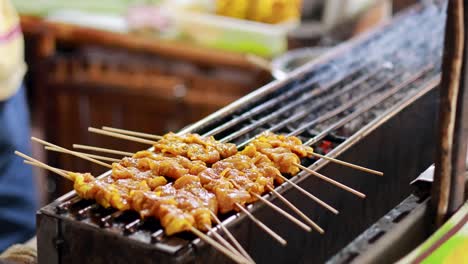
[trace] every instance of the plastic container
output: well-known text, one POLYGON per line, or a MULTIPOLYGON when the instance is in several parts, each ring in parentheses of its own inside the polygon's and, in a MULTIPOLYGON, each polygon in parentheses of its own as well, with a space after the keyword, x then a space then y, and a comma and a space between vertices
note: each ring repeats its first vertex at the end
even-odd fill
POLYGON ((199 13, 182 10, 171 10, 171 15, 182 40, 191 42, 197 45, 205 47, 230 51, 253 54, 264 57, 273 57, 286 51, 287 49, 287 33, 298 25, 298 21, 292 21, 279 24, 268 24, 210 14, 199 13))

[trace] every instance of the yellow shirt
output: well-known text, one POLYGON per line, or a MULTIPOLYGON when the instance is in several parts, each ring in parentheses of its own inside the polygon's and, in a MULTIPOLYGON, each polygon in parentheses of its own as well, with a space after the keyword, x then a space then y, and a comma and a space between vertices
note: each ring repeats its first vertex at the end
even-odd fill
POLYGON ((20 27, 18 15, 9 0, 0 0, 0 101, 8 99, 11 96, 18 90, 26 71, 26 66, 24 60, 24 42, 20 27))

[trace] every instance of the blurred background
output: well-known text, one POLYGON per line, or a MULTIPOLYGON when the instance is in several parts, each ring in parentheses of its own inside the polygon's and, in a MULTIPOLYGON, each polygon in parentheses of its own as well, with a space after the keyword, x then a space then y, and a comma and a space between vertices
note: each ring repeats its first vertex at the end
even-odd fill
MULTIPOLYGON (((75 1, 53 0, 12 0, 21 17, 21 24, 26 42, 26 58, 28 65, 26 80, 34 135, 67 148, 76 143, 136 152, 146 146, 87 133, 88 126, 109 126, 156 134, 179 130, 275 79, 280 79, 296 68, 323 55, 332 47, 384 23, 395 13, 416 1, 404 0, 226 0, 87 0, 75 1)), ((51 152, 46 153, 35 144, 32 155, 55 166, 74 171, 89 171, 97 175, 105 170, 87 162, 51 152)), ((69 183, 53 177, 38 177, 42 204, 71 189, 69 183)), ((37 174, 45 172, 37 170, 37 174)))

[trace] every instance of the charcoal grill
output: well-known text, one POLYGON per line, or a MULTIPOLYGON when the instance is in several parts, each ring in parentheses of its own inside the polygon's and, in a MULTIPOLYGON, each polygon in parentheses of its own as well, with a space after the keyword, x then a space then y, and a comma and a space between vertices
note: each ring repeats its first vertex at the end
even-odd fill
MULTIPOLYGON (((340 215, 334 215, 310 200, 286 183, 275 189, 282 194, 325 229, 326 234, 308 233, 284 220, 269 208, 257 203, 248 207, 253 214, 289 241, 287 247, 282 247, 260 230, 241 213, 221 216, 223 222, 258 263, 306 263, 326 261, 372 224, 411 194, 410 181, 433 162, 438 86, 440 79, 440 61, 442 50, 445 11, 441 4, 426 2, 397 15, 392 21, 372 32, 339 46, 323 57, 295 71, 286 79, 272 82, 204 119, 184 129, 179 133, 192 132, 243 145, 260 133, 266 130, 297 136, 323 154, 383 171, 385 176, 379 177, 333 164, 321 159, 302 160, 302 164, 365 193, 367 198, 361 199, 303 172, 291 179, 339 210, 340 215)), ((153 220, 141 221, 135 212, 121 212, 103 208, 90 201, 83 201, 72 191, 39 210, 37 218, 39 263, 224 263, 230 260, 189 233, 169 237, 165 236, 158 222, 153 220)), ((282 207, 274 197, 265 194, 265 198, 282 207)), ((222 235, 222 230, 214 229, 222 235)))

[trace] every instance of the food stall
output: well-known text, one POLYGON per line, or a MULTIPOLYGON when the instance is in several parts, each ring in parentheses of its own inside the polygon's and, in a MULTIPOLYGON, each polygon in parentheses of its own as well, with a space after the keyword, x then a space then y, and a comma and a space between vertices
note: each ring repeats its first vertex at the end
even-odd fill
MULTIPOLYGON (((156 129, 146 123, 156 115, 167 116, 145 92, 149 111, 155 111, 154 115, 144 116, 138 113, 144 100, 124 108, 125 97, 115 105, 109 96, 80 99, 76 104, 62 101, 61 118, 68 119, 75 111, 95 114, 91 109, 104 116, 83 124, 70 124, 63 120, 47 140, 34 138, 33 142, 70 158, 70 163, 46 163, 17 151, 29 164, 45 169, 69 182, 75 189, 40 209, 37 215, 37 259, 39 263, 152 263, 305 263, 317 262, 338 263, 419 263, 427 259, 449 256, 456 261, 463 258, 463 253, 436 253, 448 231, 466 230, 467 118, 468 103, 464 80, 466 57, 464 50, 466 38, 463 21, 468 17, 464 12, 462 2, 425 1, 408 8, 378 27, 330 49, 326 54, 290 72, 283 78, 269 82, 203 118, 196 116, 184 127, 156 129), (75 172, 74 164, 95 164, 104 174, 75 172), (452 219, 419 249, 414 250, 453 215, 452 219), (63 130, 83 135, 60 141, 63 130), (113 113, 127 110, 124 121, 113 113)), ((67 40, 88 36, 96 43, 132 49, 177 56, 188 49, 165 43, 146 44, 145 39, 133 38, 132 42, 113 33, 102 34, 54 23, 45 27, 57 40, 72 46, 67 40)), ((192 49, 184 59, 218 69, 220 65, 217 59, 202 61, 207 58, 223 58, 227 68, 262 74, 267 73, 246 57, 225 52, 192 49)), ((55 81, 70 74, 76 82, 95 78, 97 84, 103 77, 117 87, 129 79, 121 73, 109 76, 101 67, 87 64, 84 70, 72 62, 68 65, 57 63, 53 66, 55 81)), ((188 96, 183 96, 174 108, 174 115, 181 111, 193 114, 184 101, 188 96)), ((193 92, 204 102, 210 91, 200 89, 193 92)), ((50 39, 42 38, 48 51, 58 50, 50 39)), ((24 18, 23 25, 34 28, 34 18, 24 18)), ((102 51, 90 49, 89 58, 99 58, 102 51)), ((461 234, 460 247, 448 247, 459 250, 466 244, 466 237, 461 234)), ((101 93, 87 83, 82 83, 83 88, 101 93)), ((141 82, 156 83, 145 78, 141 76, 141 82)), ((71 92, 71 87, 56 89, 71 92)), ((220 91, 212 85, 213 93, 220 91)))

